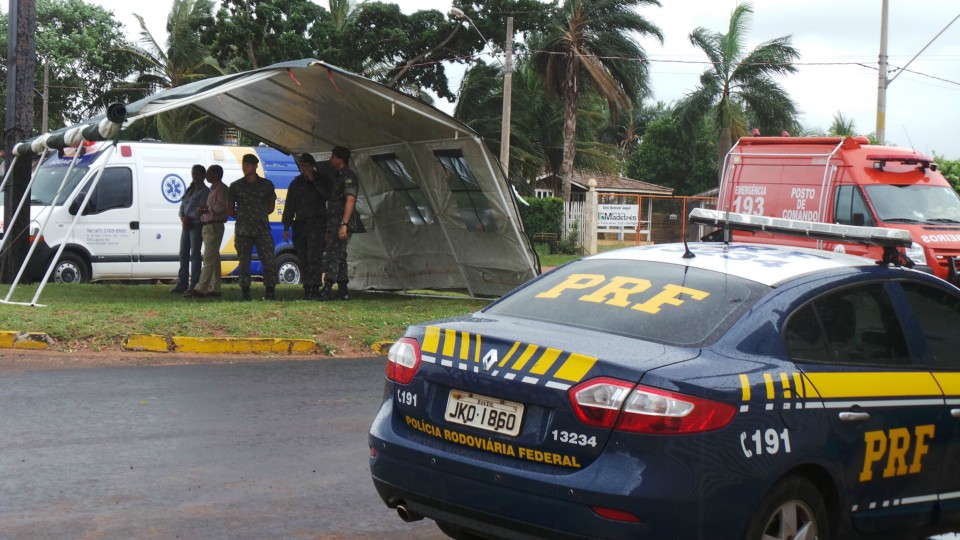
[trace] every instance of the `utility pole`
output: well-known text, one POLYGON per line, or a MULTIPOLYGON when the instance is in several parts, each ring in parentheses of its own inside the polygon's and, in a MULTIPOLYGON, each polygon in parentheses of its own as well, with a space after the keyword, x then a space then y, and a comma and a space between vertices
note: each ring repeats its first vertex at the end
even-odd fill
MULTIPOLYGON (((4 148, 8 164, 14 160, 13 149, 15 144, 28 138, 33 129, 34 110, 33 106, 36 30, 36 11, 35 0, 9 0, 8 21, 7 84, 4 148)), ((4 191, 4 235, 11 235, 5 244, 5 252, 0 255, 0 281, 12 284, 29 248, 28 230, 30 219, 29 207, 21 212, 16 222, 10 222, 17 206, 27 190, 31 173, 31 156, 21 156, 16 163, 4 191)))
POLYGON ((507 17, 507 28, 504 73, 501 137, 500 148, 500 160, 506 177, 509 179, 510 139, 511 133, 512 91, 512 58, 514 38, 513 25, 513 16, 507 17))
POLYGON ((44 57, 43 64, 44 70, 43 89, 42 118, 41 133, 48 133, 49 105, 49 66, 48 59, 44 57))
POLYGON ((878 84, 877 112, 876 117, 876 136, 877 140, 881 145, 885 143, 885 120, 887 80, 887 60, 888 8, 889 0, 882 0, 881 30, 880 43, 878 84))

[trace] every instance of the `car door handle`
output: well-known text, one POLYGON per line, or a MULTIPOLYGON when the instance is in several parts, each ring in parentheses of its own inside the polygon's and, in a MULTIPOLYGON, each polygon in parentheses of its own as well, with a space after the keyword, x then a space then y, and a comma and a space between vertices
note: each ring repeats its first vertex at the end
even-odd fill
POLYGON ((869 413, 863 412, 840 412, 839 417, 841 421, 867 421, 870 417, 869 413))
POLYGON ((960 409, 951 409, 951 416, 955 418, 960 418, 960 409))

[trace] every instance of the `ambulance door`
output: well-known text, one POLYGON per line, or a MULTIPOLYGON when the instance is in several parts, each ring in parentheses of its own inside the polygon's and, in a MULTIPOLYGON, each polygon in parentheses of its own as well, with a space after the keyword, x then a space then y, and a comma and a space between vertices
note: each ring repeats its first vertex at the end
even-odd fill
POLYGON ((937 504, 937 492, 944 454, 939 425, 944 407, 942 393, 931 372, 915 360, 887 286, 880 282, 832 291, 816 298, 795 312, 787 323, 784 336, 791 358, 823 402, 805 411, 808 428, 805 432, 822 438, 824 458, 839 465, 836 474, 843 494, 840 504, 845 505, 855 527, 862 533, 881 533, 889 528, 908 529, 929 525, 933 521, 937 504))
MULTIPOLYGON (((945 394, 945 407, 939 417, 936 434, 937 439, 944 445, 946 459, 960 454, 960 330, 960 296, 944 287, 904 282, 901 287, 911 312, 910 323, 916 323, 916 334, 922 336, 922 355, 945 394)), ((938 470, 940 481, 939 497, 941 508, 941 524, 960 524, 960 470, 952 461, 938 470)))
MULTIPOLYGON (((837 186, 834 191, 832 204, 833 208, 833 223, 837 224, 859 226, 876 227, 877 223, 860 186, 852 184, 837 186)), ((871 248, 865 244, 853 243, 840 244, 827 242, 825 247, 830 250, 860 256, 870 256, 876 258, 882 257, 882 252, 878 247, 871 248)))
MULTIPOLYGON (((73 243, 83 246, 91 255, 93 279, 130 277, 133 259, 139 238, 135 223, 137 211, 135 206, 132 168, 125 166, 110 166, 105 169, 73 232, 73 243)), ((92 186, 95 171, 72 201, 69 209, 70 215, 76 215, 85 196, 92 186)))

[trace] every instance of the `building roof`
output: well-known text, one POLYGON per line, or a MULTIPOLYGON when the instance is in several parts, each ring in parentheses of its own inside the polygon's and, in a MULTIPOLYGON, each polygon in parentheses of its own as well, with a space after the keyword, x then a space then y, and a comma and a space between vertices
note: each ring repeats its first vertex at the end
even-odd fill
MULTIPOLYGON (((612 175, 594 171, 587 171, 573 170, 571 184, 583 191, 588 191, 588 181, 592 178, 596 180, 598 192, 621 193, 633 193, 655 195, 672 195, 675 189, 616 175, 612 175)), ((557 175, 551 174, 541 178, 544 178, 557 175)))

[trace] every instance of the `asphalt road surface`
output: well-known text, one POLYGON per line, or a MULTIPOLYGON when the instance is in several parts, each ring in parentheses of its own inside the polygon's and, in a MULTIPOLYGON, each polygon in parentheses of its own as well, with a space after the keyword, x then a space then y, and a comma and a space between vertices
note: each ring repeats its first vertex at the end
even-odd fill
POLYGON ((0 371, 0 539, 72 538, 99 539, 129 538, 242 539, 288 538, 373 539, 445 539, 430 520, 407 524, 379 500, 369 476, 366 434, 382 395, 384 358, 248 362, 226 364, 24 369, 0 371))

